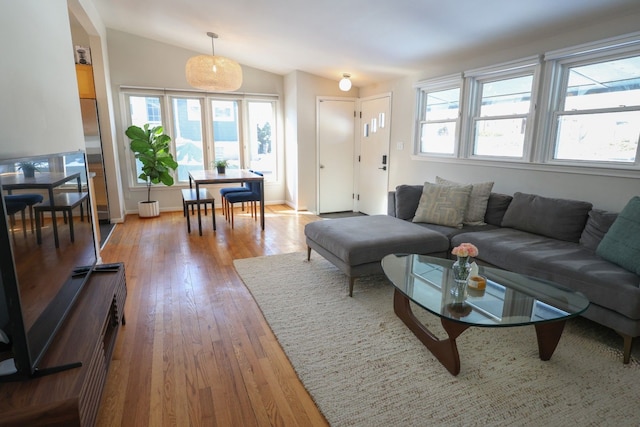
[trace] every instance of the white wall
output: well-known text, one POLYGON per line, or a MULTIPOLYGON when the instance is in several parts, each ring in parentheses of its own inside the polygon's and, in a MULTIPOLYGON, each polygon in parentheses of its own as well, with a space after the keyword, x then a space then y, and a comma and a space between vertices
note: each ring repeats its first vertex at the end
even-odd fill
POLYGON ((3 35, 0 39, 0 50, 2 57, 0 68, 0 157, 7 158, 28 155, 80 150, 84 148, 83 132, 70 28, 66 0, 22 0, 18 1, 3 1, 0 6, 0 26, 3 35))
POLYGON ((360 95, 364 97, 386 92, 392 92, 392 113, 389 182, 389 190, 403 183, 419 184, 425 181, 434 181, 436 175, 459 182, 476 182, 495 181, 494 191, 510 194, 516 191, 528 192, 547 196, 587 200, 599 208, 619 211, 632 196, 640 194, 640 172, 632 178, 588 174, 548 167, 541 167, 534 169, 513 168, 507 165, 494 162, 455 161, 451 162, 412 160, 413 129, 414 125, 415 91, 412 86, 418 81, 464 71, 469 69, 501 63, 548 51, 603 39, 637 31, 640 13, 604 20, 600 24, 582 28, 570 28, 560 34, 550 34, 545 37, 537 35, 524 40, 506 40, 480 51, 466 52, 453 56, 434 59, 428 69, 408 77, 361 88, 360 95), (404 150, 397 150, 397 142, 404 142, 404 150))

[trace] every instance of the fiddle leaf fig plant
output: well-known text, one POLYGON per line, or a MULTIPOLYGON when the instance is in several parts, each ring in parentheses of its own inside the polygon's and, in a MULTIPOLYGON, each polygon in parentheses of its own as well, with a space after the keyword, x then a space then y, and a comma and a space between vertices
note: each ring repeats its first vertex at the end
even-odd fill
POLYGON ((142 173, 137 177, 147 182, 147 201, 151 203, 150 194, 152 184, 163 184, 169 187, 175 183, 171 171, 177 169, 178 165, 170 152, 170 144, 171 140, 170 136, 164 134, 162 126, 157 126, 150 128, 149 124, 145 124, 143 128, 133 125, 128 128, 125 133, 131 140, 130 148, 135 154, 135 158, 141 162, 142 166, 142 173))

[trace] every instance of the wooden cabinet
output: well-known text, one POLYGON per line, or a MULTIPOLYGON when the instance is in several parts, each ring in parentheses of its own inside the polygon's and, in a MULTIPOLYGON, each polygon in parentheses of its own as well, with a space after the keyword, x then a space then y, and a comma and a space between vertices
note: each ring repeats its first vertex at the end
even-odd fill
POLYGON ((76 70, 79 93, 79 98, 86 98, 95 99, 96 97, 92 66, 83 64, 76 64, 76 70))
POLYGON ((126 297, 126 286, 124 264, 114 264, 111 268, 92 272, 76 302, 39 366, 45 369, 80 362, 82 366, 25 381, 0 384, 0 425, 7 426, 94 426, 119 327, 124 323, 124 305, 126 297))

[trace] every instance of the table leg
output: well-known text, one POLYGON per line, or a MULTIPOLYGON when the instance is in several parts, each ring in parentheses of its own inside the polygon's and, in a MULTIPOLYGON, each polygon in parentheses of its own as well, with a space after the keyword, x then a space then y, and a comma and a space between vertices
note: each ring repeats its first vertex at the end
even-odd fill
POLYGON ((196 189, 197 210, 198 225, 199 229, 199 235, 202 236, 202 231, 201 212, 200 199, 199 184, 197 181, 195 185, 196 189))
POLYGON ((261 223, 261 227, 263 231, 265 229, 265 225, 264 204, 264 179, 263 179, 261 180, 260 181, 260 203, 261 223))
POLYGON ((548 323, 541 323, 535 324, 537 338, 540 358, 541 360, 546 361, 550 359, 554 352, 558 344, 564 328, 566 321, 562 320, 548 323))
POLYGON ((56 211, 54 205, 54 193, 53 188, 50 187, 48 190, 51 209, 52 226, 53 230, 55 246, 57 248, 59 248, 59 241, 57 224, 56 211))
POLYGON ((460 361, 455 339, 463 332, 470 326, 441 318, 441 322, 448 335, 447 339, 441 340, 431 333, 415 316, 412 312, 409 298, 396 289, 394 293, 394 310, 396 314, 414 334, 441 363, 452 375, 457 375, 460 370, 460 361))

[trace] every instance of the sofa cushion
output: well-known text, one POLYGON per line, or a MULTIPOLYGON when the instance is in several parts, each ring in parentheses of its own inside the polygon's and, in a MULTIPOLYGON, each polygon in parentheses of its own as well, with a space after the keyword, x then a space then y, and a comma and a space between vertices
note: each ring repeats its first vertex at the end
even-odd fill
POLYGON ((462 228, 464 216, 467 208, 470 194, 472 189, 472 185, 459 186, 440 185, 424 182, 423 190, 413 222, 423 222, 462 228))
MULTIPOLYGON (((495 182, 483 182, 485 183, 472 184, 472 189, 470 194, 467 208, 463 222, 466 225, 484 225, 485 223, 484 219, 487 208, 488 200, 495 182)), ((436 175, 436 184, 460 186, 466 184, 463 184, 447 180, 436 175)))
POLYGON ((579 243, 589 249, 596 251, 597 247, 617 217, 617 213, 608 212, 598 209, 592 209, 589 213, 588 219, 580 239, 579 243))
POLYGON ((349 266, 356 266, 373 262, 379 262, 384 256, 394 253, 415 253, 422 254, 441 253, 449 250, 449 241, 446 237, 436 232, 397 218, 385 215, 372 215, 315 221, 306 225, 304 231, 308 245, 312 242, 338 258, 349 266))
POLYGON ((597 255, 622 267, 630 271, 640 275, 640 197, 634 196, 627 204, 620 213, 607 232, 598 246, 596 250, 597 255))
POLYGON ((487 207, 484 220, 488 224, 500 227, 502 223, 503 218, 513 198, 512 196, 498 193, 491 193, 488 200, 487 207))
POLYGON ((550 198, 537 195, 516 192, 503 218, 502 227, 508 227, 570 242, 578 243, 587 221, 588 213, 592 208, 592 204, 587 202, 564 199, 550 198))
POLYGON ((592 251, 579 244, 555 239, 510 228, 503 228, 492 230, 458 234, 452 238, 451 244, 455 246, 463 242, 473 243, 480 250, 477 259, 503 269, 548 280, 582 293, 591 301, 635 320, 640 319, 640 277, 598 256, 592 251))
POLYGON ((423 189, 423 185, 400 185, 396 187, 395 194, 395 201, 396 207, 395 212, 395 216, 400 219, 407 220, 411 220, 415 215, 423 189))

